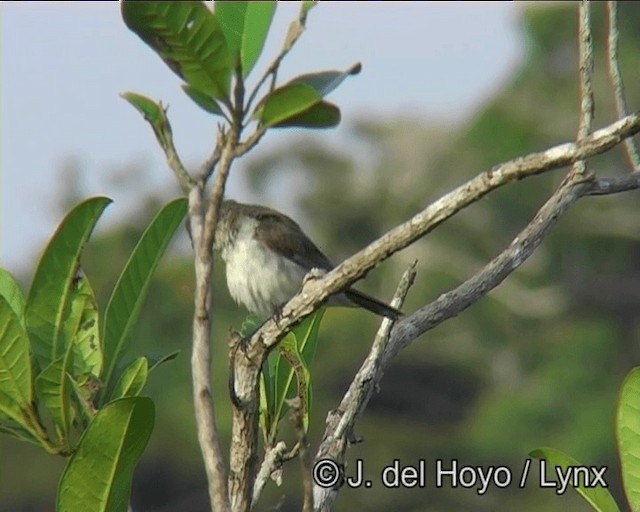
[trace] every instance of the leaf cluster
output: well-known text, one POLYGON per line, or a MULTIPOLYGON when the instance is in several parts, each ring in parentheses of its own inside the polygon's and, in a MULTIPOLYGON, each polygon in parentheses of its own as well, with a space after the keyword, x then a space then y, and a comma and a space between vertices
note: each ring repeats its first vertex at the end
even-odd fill
POLYGON ((124 358, 129 341, 128 335, 139 314, 152 274, 186 212, 186 200, 177 199, 164 206, 146 229, 132 253, 114 288, 104 314, 100 314, 92 288, 80 265, 81 253, 102 213, 111 201, 104 197, 94 197, 79 204, 67 214, 50 240, 39 261, 31 287, 26 297, 11 274, 0 268, 0 431, 18 439, 40 446, 49 453, 67 457, 68 461, 58 488, 58 510, 97 510, 124 511, 127 507, 133 470, 150 436, 154 422, 154 404, 149 398, 140 396, 150 371, 163 362, 175 357, 177 352, 161 357, 141 356, 127 363, 124 358))

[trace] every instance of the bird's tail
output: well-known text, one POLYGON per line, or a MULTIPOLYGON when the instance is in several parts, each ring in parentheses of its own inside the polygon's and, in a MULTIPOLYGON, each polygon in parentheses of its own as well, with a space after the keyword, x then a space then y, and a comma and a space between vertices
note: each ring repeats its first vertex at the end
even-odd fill
POLYGON ((377 299, 352 288, 345 290, 344 293, 349 300, 356 305, 364 308, 378 315, 387 317, 393 320, 397 320, 404 315, 402 312, 388 305, 377 299))

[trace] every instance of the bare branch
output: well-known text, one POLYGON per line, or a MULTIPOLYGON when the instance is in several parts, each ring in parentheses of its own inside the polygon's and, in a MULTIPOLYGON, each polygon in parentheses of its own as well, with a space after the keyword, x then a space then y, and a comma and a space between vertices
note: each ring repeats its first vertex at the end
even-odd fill
POLYGON ((288 404, 291 409, 290 418, 292 424, 298 440, 297 445, 299 448, 299 456, 301 464, 303 492, 303 505, 302 512, 313 512, 313 482, 311 473, 312 469, 312 463, 308 439, 305 430, 303 420, 304 411, 303 410, 304 397, 299 394, 295 398, 287 401, 288 404))
MULTIPOLYGON (((178 154, 174 144, 171 125, 167 115, 168 106, 167 108, 160 101, 157 106, 159 110, 157 116, 149 117, 144 113, 145 120, 149 123, 159 144, 164 152, 168 165, 175 175, 182 190, 186 195, 195 186, 195 182, 184 166, 178 154)), ((122 94, 121 96, 129 101, 129 94, 122 94)))
POLYGON ((580 118, 578 134, 578 139, 583 139, 590 133, 594 114, 594 103, 593 86, 592 82, 594 65, 593 56, 593 43, 591 33, 591 23, 590 2, 587 0, 582 0, 579 9, 579 47, 580 63, 579 67, 581 99, 580 112, 580 118))
POLYGON ((195 278, 192 356, 191 360, 194 407, 199 444, 202 452, 207 477, 209 493, 213 509, 226 512, 230 510, 228 492, 226 467, 219 440, 215 419, 215 414, 211 386, 211 362, 210 339, 211 326, 210 309, 211 302, 210 287, 212 268, 212 254, 202 246, 205 228, 203 199, 205 192, 204 181, 200 181, 189 195, 189 218, 195 255, 194 262, 195 278))
POLYGON ((499 284, 528 258, 539 245, 547 232, 576 200, 583 196, 615 194, 640 188, 640 171, 619 177, 596 179, 589 181, 566 183, 554 193, 524 230, 515 237, 508 248, 490 262, 478 273, 453 290, 442 295, 436 300, 417 311, 394 329, 384 361, 384 366, 403 348, 407 346, 419 336, 448 319, 459 314, 499 284))
MULTIPOLYGON (((353 430, 356 419, 365 409, 382 376, 382 357, 386 351, 393 322, 386 317, 382 322, 374 340, 370 352, 355 376, 350 386, 337 409, 330 412, 327 418, 325 433, 316 455, 315 460, 330 458, 342 463, 347 444, 353 437, 353 430)), ((403 275, 398 286, 391 305, 396 308, 400 308, 404 302, 407 294, 415 279, 416 273, 415 268, 418 261, 414 261, 403 275)), ((325 508, 335 500, 339 489, 325 488, 315 485, 313 489, 315 511, 325 508)))
MULTIPOLYGON (((619 31, 618 26, 617 1, 607 1, 607 9, 609 22, 608 29, 607 51, 608 53, 608 70, 613 89, 616 106, 617 114, 619 118, 624 117, 628 111, 623 82, 619 65, 618 50, 618 45, 619 31)), ((627 155, 632 168, 636 171, 640 170, 640 154, 636 145, 632 137, 624 140, 624 143, 627 155)))
MULTIPOLYGON (((242 106, 244 90, 240 80, 236 80, 232 113, 232 122, 228 132, 223 127, 219 128, 216 148, 210 158, 203 166, 196 193, 190 195, 190 217, 195 255, 195 269, 196 281, 193 330, 192 367, 194 403, 198 437, 206 470, 213 510, 226 512, 239 506, 243 510, 249 509, 254 474, 243 474, 240 486, 236 485, 240 481, 236 478, 230 479, 224 462, 215 420, 215 413, 211 387, 212 378, 210 338, 211 326, 211 281, 213 270, 213 241, 224 190, 234 157, 235 150, 241 130, 242 106), (216 161, 218 166, 208 202, 205 199, 205 185, 216 161), (232 486, 231 502, 229 496, 229 480, 232 486)), ((233 453, 231 459, 231 472, 235 471, 233 453)))
POLYGON ((263 125, 259 125, 255 130, 245 141, 238 144, 235 153, 235 157, 239 157, 243 155, 253 148, 261 139, 268 129, 263 125))
MULTIPOLYGON (((581 140, 587 137, 591 130, 594 112, 594 102, 592 78, 593 72, 593 44, 591 34, 591 21, 590 2, 587 0, 582 0, 579 6, 579 66, 580 88, 580 113, 577 140, 581 140)), ((586 172, 586 161, 580 160, 573 165, 571 172, 582 175, 586 172)))
MULTIPOLYGON (((199 180, 205 184, 210 178, 220 158, 222 149, 220 143, 220 137, 218 137, 215 146, 214 150, 208 159, 201 165, 199 173, 199 180)), ((223 126, 218 126, 218 133, 223 130, 223 126)))
POLYGON ((640 131, 640 113, 635 113, 594 132, 583 140, 573 143, 566 143, 500 164, 468 181, 442 197, 404 223, 396 227, 345 261, 320 279, 307 280, 300 291, 282 310, 277 324, 273 319, 269 320, 253 335, 251 345, 254 349, 260 345, 271 347, 281 338, 283 334, 303 316, 308 314, 330 296, 363 276, 376 265, 398 251, 406 247, 429 232, 459 211, 483 197, 490 192, 510 182, 539 174, 552 169, 562 167, 604 152, 617 144, 622 140, 640 131))
POLYGON ((258 473, 254 485, 252 501, 252 508, 255 506, 260 496, 262 491, 268 480, 274 472, 279 470, 283 462, 282 459, 287 450, 286 444, 282 441, 278 441, 273 447, 267 449, 263 462, 258 473))

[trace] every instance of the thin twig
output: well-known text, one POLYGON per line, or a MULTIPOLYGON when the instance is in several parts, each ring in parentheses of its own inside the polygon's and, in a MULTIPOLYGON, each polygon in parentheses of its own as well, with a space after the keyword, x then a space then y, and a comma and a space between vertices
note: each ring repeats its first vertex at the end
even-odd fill
MULTIPOLYGON (((591 33, 591 21, 590 2, 587 0, 582 0, 579 6, 579 60, 580 94, 580 108, 579 125, 577 139, 579 141, 587 137, 591 130, 594 112, 594 100, 592 79, 593 73, 593 45, 591 33)), ((571 172, 577 174, 584 175, 586 171, 586 161, 580 160, 574 164, 571 172)))
POLYGON ((240 491, 237 486, 238 479, 230 479, 224 462, 215 420, 215 413, 211 387, 212 378, 210 338, 211 326, 211 281, 213 270, 213 241, 224 190, 234 157, 235 150, 241 129, 243 85, 236 83, 234 94, 235 103, 232 108, 232 123, 228 132, 223 127, 219 127, 217 143, 211 161, 217 160, 217 171, 208 201, 205 201, 205 184, 216 163, 208 170, 206 161, 198 183, 197 194, 190 194, 190 211, 198 225, 194 231, 192 222, 193 243, 195 254, 195 269, 196 279, 192 365, 195 412, 199 443, 202 451, 206 470, 213 510, 235 510, 238 505, 243 510, 248 508, 247 500, 250 495, 253 480, 252 475, 247 475, 247 481, 242 482, 240 491), (229 480, 233 483, 233 492, 229 495, 229 480))
MULTIPOLYGON (((205 183, 209 180, 216 166, 220 159, 222 148, 220 144, 220 137, 217 138, 214 150, 207 160, 201 165, 199 173, 199 180, 205 183)), ((218 134, 224 129, 223 126, 218 126, 218 134)))
POLYGON ((258 472, 256 478, 254 485, 252 501, 252 508, 256 505, 264 487, 273 473, 280 470, 283 462, 282 460, 287 450, 287 447, 284 441, 279 441, 274 446, 267 449, 264 459, 258 472))
MULTIPOLYGON (((619 30, 617 5, 616 1, 607 1, 608 22, 608 38, 607 42, 608 62, 608 68, 610 79, 612 84, 618 118, 624 117, 628 111, 624 86, 619 64, 618 48, 619 30)), ((633 138, 629 138, 624 141, 626 152, 632 169, 636 171, 640 170, 640 154, 633 138)))
MULTIPOLYGON (((377 386, 382 376, 381 367, 381 362, 389 341, 391 329, 394 322, 386 317, 382 322, 374 340, 370 351, 354 378, 337 409, 330 412, 327 419, 327 426, 323 439, 316 455, 316 460, 329 457, 343 464, 345 450, 348 442, 353 436, 353 429, 356 419, 364 410, 377 386)), ((404 273, 400 281, 391 304, 394 307, 399 309, 403 304, 407 294, 415 279, 417 261, 414 261, 404 273)), ((337 496, 338 489, 313 486, 314 503, 319 504, 331 501, 337 496)))
POLYGON ((182 162, 178 154, 174 144, 171 125, 167 115, 167 108, 160 101, 157 106, 159 107, 158 118, 151 119, 145 115, 145 118, 150 125, 159 144, 164 152, 168 165, 176 177, 181 188, 185 194, 188 194, 196 185, 194 180, 188 172, 182 162))
POLYGON ((303 505, 302 512, 313 512, 313 496, 312 463, 308 440, 303 421, 304 411, 304 396, 299 393, 295 398, 287 401, 291 411, 290 416, 290 420, 292 424, 298 440, 297 444, 299 447, 299 456, 301 464, 303 492, 303 505))

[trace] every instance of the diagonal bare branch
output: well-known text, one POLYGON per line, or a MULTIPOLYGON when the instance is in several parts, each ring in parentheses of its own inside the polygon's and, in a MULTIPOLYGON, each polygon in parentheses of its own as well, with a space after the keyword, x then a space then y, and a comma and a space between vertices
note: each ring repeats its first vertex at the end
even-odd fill
POLYGON ((490 192, 508 183, 575 163, 606 151, 628 137, 640 132, 640 112, 628 116, 594 132, 583 140, 573 143, 566 143, 500 164, 468 181, 440 198, 407 221, 393 229, 342 263, 321 279, 307 280, 302 289, 283 309, 277 323, 272 319, 267 322, 253 335, 251 345, 259 354, 261 346, 267 348, 276 344, 285 331, 323 302, 326 298, 362 277, 379 263, 398 251, 406 247, 432 230, 459 211, 480 199, 490 192))

